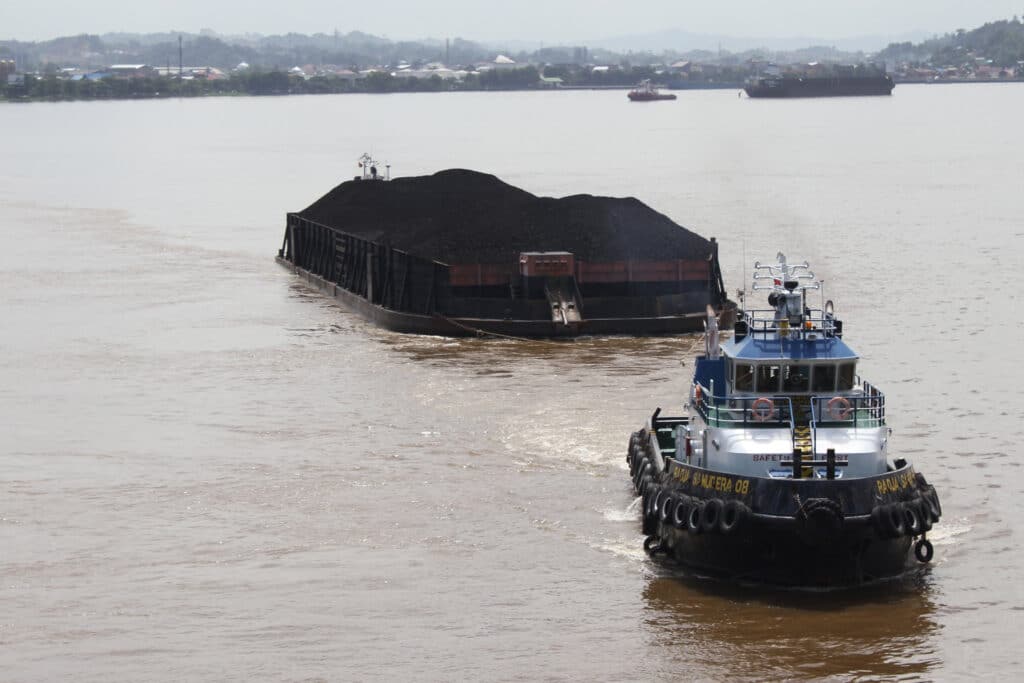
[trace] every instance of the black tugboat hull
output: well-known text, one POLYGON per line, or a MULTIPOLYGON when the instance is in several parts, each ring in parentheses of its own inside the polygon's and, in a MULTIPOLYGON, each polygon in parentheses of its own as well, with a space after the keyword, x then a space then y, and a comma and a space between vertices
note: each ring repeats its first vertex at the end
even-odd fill
POLYGON ((744 581, 810 589, 837 589, 866 585, 903 576, 931 559, 932 550, 924 535, 942 514, 935 490, 909 464, 881 475, 847 480, 803 479, 775 479, 738 475, 689 466, 660 453, 647 429, 633 434, 627 457, 636 492, 642 496, 643 533, 648 537, 644 547, 652 554, 661 554, 697 572, 744 581))
POLYGON ((920 566, 912 553, 912 539, 906 537, 897 539, 878 539, 871 529, 845 531, 822 544, 807 541, 791 529, 775 529, 754 523, 726 537, 718 532, 706 532, 698 535, 660 524, 655 534, 660 549, 677 562, 700 573, 741 581, 813 589, 833 589, 867 585, 899 577, 920 566))

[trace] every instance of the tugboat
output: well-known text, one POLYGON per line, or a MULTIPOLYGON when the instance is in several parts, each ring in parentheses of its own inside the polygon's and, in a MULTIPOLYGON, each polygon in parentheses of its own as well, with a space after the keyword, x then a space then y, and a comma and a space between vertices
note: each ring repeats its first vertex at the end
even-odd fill
POLYGON ((676 95, 671 93, 661 93, 658 89, 654 87, 649 79, 643 79, 634 90, 629 91, 628 96, 629 100, 634 102, 639 101, 644 102, 648 101, 669 100, 677 100, 676 95))
POLYGON ((808 308, 808 291, 821 289, 807 263, 791 266, 780 252, 775 265, 755 264, 753 290, 767 290, 769 309, 742 311, 730 340, 721 343, 714 315, 706 322, 705 353, 697 359, 684 416, 665 417, 658 408, 642 429, 631 435, 627 457, 636 492, 642 497, 644 548, 651 555, 663 554, 698 573, 758 583, 814 589, 848 588, 900 577, 932 560, 934 549, 925 536, 942 514, 936 490, 904 458, 889 459, 885 396, 880 389, 857 375, 857 354, 843 340, 843 325, 829 300, 819 309, 808 308))

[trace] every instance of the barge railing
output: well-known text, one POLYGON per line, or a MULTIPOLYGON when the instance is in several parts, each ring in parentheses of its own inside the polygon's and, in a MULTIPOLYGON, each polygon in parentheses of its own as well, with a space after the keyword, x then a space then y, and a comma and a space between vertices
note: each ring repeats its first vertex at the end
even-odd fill
POLYGON ((296 266, 326 279, 374 304, 395 310, 431 315, 438 310, 439 283, 447 283, 449 266, 441 262, 411 255, 403 251, 365 239, 302 217, 289 212, 283 244, 277 255, 296 266))

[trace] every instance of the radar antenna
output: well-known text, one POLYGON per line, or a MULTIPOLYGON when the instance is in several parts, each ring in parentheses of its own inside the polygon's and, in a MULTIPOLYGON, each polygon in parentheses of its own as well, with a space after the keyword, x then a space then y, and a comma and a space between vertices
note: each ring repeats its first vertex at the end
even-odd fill
POLYGON ((361 176, 356 179, 367 180, 390 180, 390 164, 386 164, 386 175, 382 176, 378 173, 379 162, 375 161, 368 153, 364 153, 357 159, 357 163, 361 171, 361 176))

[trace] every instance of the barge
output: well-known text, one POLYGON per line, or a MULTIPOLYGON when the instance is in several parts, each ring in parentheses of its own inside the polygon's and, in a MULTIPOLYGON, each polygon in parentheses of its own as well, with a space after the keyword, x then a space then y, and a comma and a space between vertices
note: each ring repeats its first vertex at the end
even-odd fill
POLYGON ((749 582, 818 589, 853 587, 899 577, 932 560, 934 550, 926 535, 942 512, 934 486, 905 458, 889 458, 885 397, 881 389, 856 375, 857 354, 844 341, 842 321, 836 317, 831 300, 816 310, 808 307, 807 290, 820 288, 805 264, 791 266, 780 253, 777 265, 755 264, 755 290, 767 288, 769 309, 745 311, 735 325, 734 337, 720 346, 714 317, 710 316, 704 354, 698 358, 683 415, 669 417, 656 410, 643 429, 631 435, 627 457, 636 493, 641 496, 646 551, 666 555, 697 572, 749 582))
POLYGON ((724 324, 731 324, 737 307, 727 299, 718 258, 718 244, 683 228, 637 200, 579 195, 558 199, 535 196, 486 174, 456 168, 425 176, 391 179, 367 156, 361 161, 362 175, 343 183, 306 209, 287 215, 284 238, 276 260, 316 287, 379 326, 401 332, 452 336, 483 335, 538 337, 621 334, 644 335, 691 332, 703 329, 708 305, 724 324))
POLYGON ((800 69, 752 77, 746 81, 744 89, 749 98, 790 98, 848 96, 890 96, 895 86, 894 81, 883 68, 872 65, 826 65, 813 64, 800 69))

